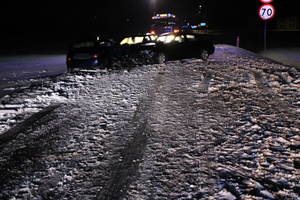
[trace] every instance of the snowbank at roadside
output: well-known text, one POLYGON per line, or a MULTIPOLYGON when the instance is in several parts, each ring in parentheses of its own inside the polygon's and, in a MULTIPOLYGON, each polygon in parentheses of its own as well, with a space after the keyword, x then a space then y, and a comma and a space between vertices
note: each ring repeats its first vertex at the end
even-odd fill
MULTIPOLYGON (((266 53, 266 57, 282 63, 296 68, 300 70, 300 48, 275 48, 271 49, 268 49, 266 53)), ((259 54, 264 56, 264 52, 260 52, 259 54)))

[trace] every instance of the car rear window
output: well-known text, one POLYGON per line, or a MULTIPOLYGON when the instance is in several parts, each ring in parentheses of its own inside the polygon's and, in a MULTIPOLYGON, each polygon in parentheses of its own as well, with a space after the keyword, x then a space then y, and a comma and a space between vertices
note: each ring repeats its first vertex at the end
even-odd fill
POLYGON ((106 41, 102 40, 104 41, 99 41, 99 45, 102 47, 108 47, 113 46, 113 43, 109 41, 106 41))
POLYGON ((92 41, 88 41, 90 42, 82 42, 76 43, 72 45, 72 48, 76 48, 74 49, 79 48, 90 48, 95 46, 94 42, 92 41))

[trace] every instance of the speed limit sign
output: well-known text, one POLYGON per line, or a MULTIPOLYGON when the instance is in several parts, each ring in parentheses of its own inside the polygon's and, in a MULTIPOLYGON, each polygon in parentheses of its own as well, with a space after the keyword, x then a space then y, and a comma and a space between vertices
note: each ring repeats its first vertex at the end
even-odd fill
POLYGON ((274 17, 275 13, 275 8, 270 4, 263 4, 259 9, 259 16, 262 20, 266 21, 272 19, 274 17))

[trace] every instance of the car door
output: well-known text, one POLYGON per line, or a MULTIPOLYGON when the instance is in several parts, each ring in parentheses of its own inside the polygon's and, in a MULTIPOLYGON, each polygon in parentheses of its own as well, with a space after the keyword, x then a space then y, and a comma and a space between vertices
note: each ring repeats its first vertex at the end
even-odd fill
POLYGON ((183 34, 182 36, 181 34, 179 35, 168 35, 165 40, 165 44, 166 52, 168 56, 168 58, 174 60, 174 59, 178 59, 185 58, 186 56, 186 49, 187 51, 186 45, 186 41, 183 34))
POLYGON ((200 43, 199 38, 192 34, 186 34, 186 37, 187 45, 186 45, 189 52, 189 56, 190 58, 194 57, 198 57, 198 56, 200 52, 202 47, 201 47, 200 43))

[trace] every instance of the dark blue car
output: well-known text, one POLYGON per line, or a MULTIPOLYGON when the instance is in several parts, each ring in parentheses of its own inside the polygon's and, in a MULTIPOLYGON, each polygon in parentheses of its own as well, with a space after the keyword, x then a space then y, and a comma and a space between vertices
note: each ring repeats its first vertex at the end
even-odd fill
POLYGON ((117 63, 121 62, 121 57, 120 48, 118 44, 111 40, 103 37, 96 36, 96 37, 89 38, 84 40, 81 40, 70 45, 67 56, 67 61, 66 61, 68 72, 76 71, 83 69, 103 69, 113 67, 117 63))

